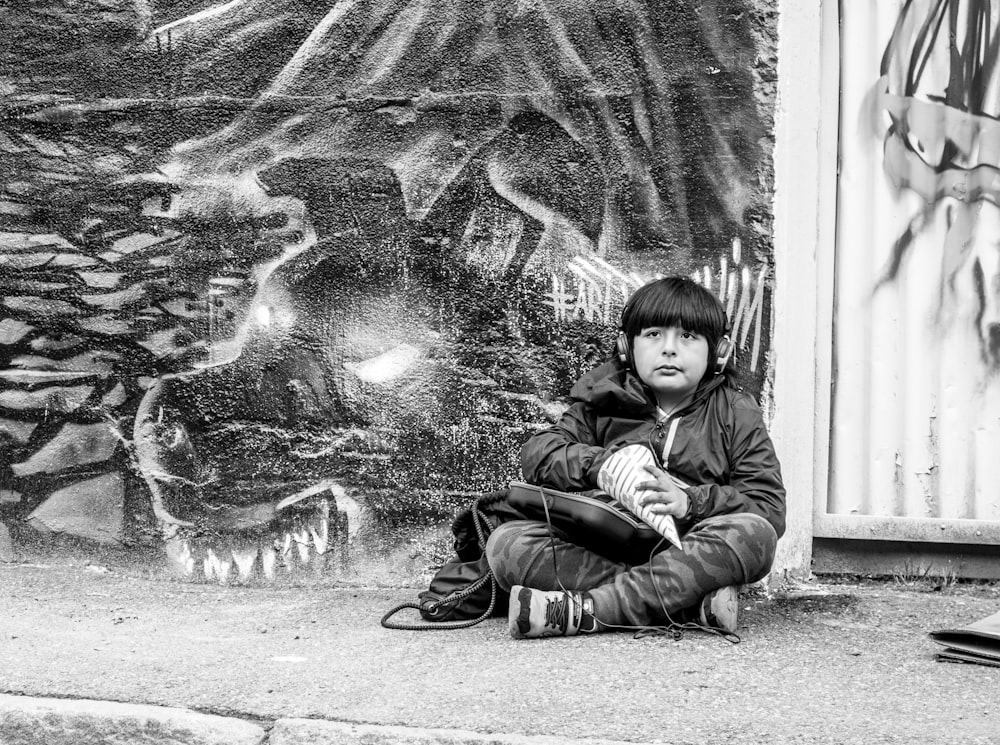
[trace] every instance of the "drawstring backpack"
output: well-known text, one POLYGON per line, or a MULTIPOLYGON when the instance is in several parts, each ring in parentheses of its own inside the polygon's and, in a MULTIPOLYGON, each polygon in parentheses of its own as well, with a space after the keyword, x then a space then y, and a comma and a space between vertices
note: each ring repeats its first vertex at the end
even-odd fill
POLYGON ((447 630, 471 627, 494 615, 500 601, 500 609, 505 613, 508 594, 499 587, 484 554, 485 545, 492 531, 501 523, 511 519, 518 519, 523 516, 506 503, 507 491, 484 494, 455 517, 451 526, 456 554, 435 573, 427 589, 419 593, 417 602, 405 602, 391 609, 380 620, 384 628, 406 630, 447 630), (425 623, 408 623, 392 620, 395 615, 405 609, 417 609, 425 623))

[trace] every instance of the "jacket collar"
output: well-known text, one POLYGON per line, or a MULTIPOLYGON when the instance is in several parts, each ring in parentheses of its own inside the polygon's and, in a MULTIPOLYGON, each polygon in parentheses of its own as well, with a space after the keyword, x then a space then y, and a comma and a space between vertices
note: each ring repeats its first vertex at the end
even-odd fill
MULTIPOLYGON (((656 410, 656 402, 649 389, 629 370, 615 359, 604 363, 582 377, 573 387, 570 393, 571 398, 588 403, 600 410, 614 409, 623 414, 648 415, 656 410)), ((682 414, 698 406, 715 390, 724 384, 724 376, 718 375, 701 384, 697 390, 694 399, 682 410, 676 413, 682 414)))

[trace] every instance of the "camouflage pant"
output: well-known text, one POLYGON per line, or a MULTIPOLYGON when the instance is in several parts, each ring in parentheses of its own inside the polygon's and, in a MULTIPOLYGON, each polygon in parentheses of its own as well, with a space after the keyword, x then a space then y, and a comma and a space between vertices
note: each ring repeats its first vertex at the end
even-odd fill
POLYGON ((560 589, 588 591, 594 601, 595 615, 603 624, 641 626, 678 621, 707 594, 721 587, 754 582, 766 576, 773 560, 777 539, 774 528, 760 516, 746 513, 713 516, 700 522, 682 537, 683 552, 672 546, 652 556, 647 563, 633 566, 615 561, 570 542, 567 535, 538 521, 520 520, 501 524, 490 537, 486 549, 487 559, 500 585, 506 590, 517 584, 541 590, 560 589))

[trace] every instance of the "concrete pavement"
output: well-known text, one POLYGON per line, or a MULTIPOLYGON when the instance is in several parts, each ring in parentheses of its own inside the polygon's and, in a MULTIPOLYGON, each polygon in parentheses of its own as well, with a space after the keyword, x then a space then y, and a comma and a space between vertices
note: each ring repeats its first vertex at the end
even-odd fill
POLYGON ((873 583, 815 583, 742 597, 740 645, 694 631, 679 639, 621 633, 563 639, 516 641, 507 636, 505 619, 492 619, 468 630, 423 632, 381 629, 379 618, 389 608, 416 595, 415 587, 375 587, 316 576, 261 586, 221 586, 176 579, 154 567, 37 561, 0 564, 0 743, 193 743, 290 745, 348 743, 677 743, 1000 743, 1000 668, 938 662, 928 631, 975 621, 1000 609, 1000 587, 921 580, 873 583))

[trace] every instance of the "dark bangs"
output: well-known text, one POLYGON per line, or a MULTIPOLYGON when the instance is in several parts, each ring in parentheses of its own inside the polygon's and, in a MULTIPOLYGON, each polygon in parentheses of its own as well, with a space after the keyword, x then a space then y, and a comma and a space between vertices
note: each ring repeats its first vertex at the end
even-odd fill
POLYGON ((726 319, 722 305, 715 295, 701 285, 686 277, 668 277, 650 282, 637 290, 629 299, 622 314, 622 329, 631 340, 645 328, 677 326, 704 336, 712 348, 725 333, 726 319))

